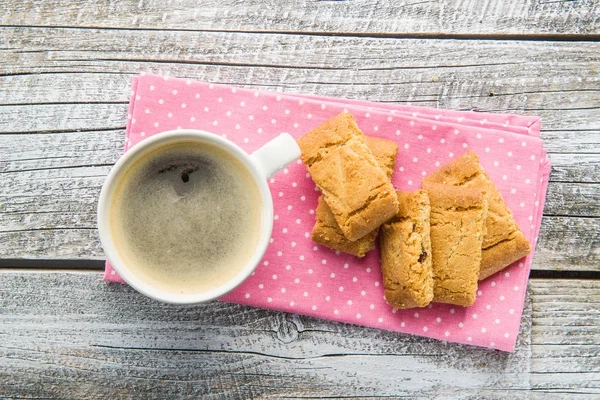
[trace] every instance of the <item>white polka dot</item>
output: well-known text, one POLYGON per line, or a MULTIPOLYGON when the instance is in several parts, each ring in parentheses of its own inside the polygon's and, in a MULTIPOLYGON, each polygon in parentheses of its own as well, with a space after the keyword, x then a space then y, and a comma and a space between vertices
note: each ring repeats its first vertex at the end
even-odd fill
POLYGON ((343 292, 344 289, 343 286, 341 286, 337 289, 341 292, 343 292))
POLYGON ((472 318, 475 319, 477 318, 477 314, 472 314, 472 318))
POLYGON ((312 118, 312 114, 308 113, 310 114, 307 114, 307 119, 311 119, 312 118))
POLYGON ((453 308, 451 308, 450 311, 451 314, 454 314, 455 313, 455 309, 453 308))
POLYGON ((514 314, 514 309, 509 309, 509 313, 512 314, 514 314))
POLYGON ((472 341, 472 337, 468 336, 470 337, 467 337, 467 341, 470 341, 468 342, 472 341))
POLYGON ((504 337, 507 338, 510 336, 508 332, 506 332, 505 334, 504 332, 504 337))
POLYGON ((312 274, 313 273, 313 269, 309 269, 308 272, 308 274, 312 274))
POLYGON ((288 205, 287 208, 288 210, 292 210, 293 207, 290 205, 288 205))
POLYGON ((300 224, 301 222, 301 220, 300 219, 296 219, 296 224, 300 224))
POLYGON ((348 300, 347 303, 348 305, 352 305, 353 304, 352 300, 348 300))
POLYGON ((143 138, 146 134, 143 130, 140 134, 143 138))
POLYGON ((418 158, 416 157, 414 157, 413 160, 413 162, 418 162, 418 158))
MULTIPOLYGON (((401 324, 401 327, 405 327, 405 322, 401 322, 400 326, 401 324)), ((395 309, 394 309, 393 312, 397 310, 395 309)))
POLYGON ((294 128, 298 128, 299 124, 298 126, 298 123, 294 123, 293 126, 294 128))
POLYGON ((310 215, 314 214, 314 210, 312 209, 310 209, 309 212, 309 214, 312 214, 310 215))
POLYGON ((258 97, 259 95, 259 94, 256 90, 254 93, 254 97, 258 97))
POLYGON ((454 153, 451 152, 448 154, 449 158, 453 158, 454 157, 454 153))
POLYGON ((489 305, 486 305, 486 309, 489 310, 491 309, 491 305, 487 304, 489 305))
POLYGON ((503 180, 507 180, 508 176, 507 178, 507 175, 503 175, 502 178, 503 180))
POLYGON ((467 148, 468 146, 468 144, 467 143, 463 143, 462 146, 463 148, 467 148))
POLYGON ((501 321, 499 319, 495 319, 495 323, 498 324, 500 324, 501 321))
POLYGON ((272 277, 273 280, 276 280, 277 279, 277 275, 275 274, 273 274, 272 277))
POLYGON ((178 91, 177 90, 173 90, 172 93, 173 95, 177 95, 178 91))
POLYGON ((535 160, 536 156, 535 155, 531 155, 530 158, 532 161, 535 160))
POLYGON ((484 149, 486 150, 484 151, 489 153, 490 152, 490 148, 488 147, 487 147, 484 149))
POLYGON ((321 282, 317 282, 317 287, 320 287, 318 288, 322 287, 322 283, 321 282))
POLYGON ((450 334, 450 332, 448 331, 447 332, 446 330, 445 335, 447 338, 450 334))
POLYGON ((282 252, 280 251, 278 251, 277 254, 280 258, 282 256, 282 252))
POLYGON ((379 129, 379 127, 378 126, 374 126, 373 129, 374 131, 378 131, 379 129))
POLYGON ((247 117, 251 120, 254 120, 254 116, 253 115, 249 115, 249 117, 247 117))
POLYGON ((318 250, 318 246, 313 246, 313 250, 316 251, 318 250))
POLYGON ((404 146, 405 149, 408 149, 410 147, 408 143, 405 143, 404 146))
POLYGON ((158 103, 162 105, 163 103, 164 105, 164 100, 162 99, 160 99, 159 98, 158 103))
POLYGON ((330 296, 326 296, 325 299, 326 301, 330 301, 331 297, 330 296))
POLYGON ((514 286, 513 290, 514 289, 516 291, 520 290, 519 289, 519 287, 518 286, 514 286))
POLYGON ((196 118, 192 116, 191 118, 190 116, 190 121, 193 122, 197 119, 196 118))
POLYGON ((305 236, 307 239, 310 235, 309 232, 305 232, 305 236))
POLYGON ((358 277, 353 277, 353 279, 352 279, 354 283, 356 283, 358 279, 356 278, 358 277))
POLYGON ((423 138, 423 137, 420 133, 420 136, 419 134, 417 138, 420 140, 424 139, 423 138))
POLYGON ((477 296, 482 296, 482 294, 483 294, 481 290, 480 290, 478 291, 477 292, 477 296))
POLYGON ((295 247, 297 245, 296 242, 291 242, 291 247, 295 247))
POLYGON ((419 313, 417 312, 415 312, 414 315, 415 318, 419 318, 419 313))
POLYGON ((349 264, 347 263, 344 264, 344 269, 348 269, 349 268, 349 264))
POLYGON ((508 157, 512 157, 513 154, 510 150, 507 154, 508 157))
POLYGON ((461 322, 458 324, 459 328, 463 328, 464 326, 465 325, 461 322))
POLYGON ((521 165, 516 165, 516 169, 519 170, 521 170, 521 165))
POLYGON ((264 287, 264 285, 263 284, 259 284, 258 286, 260 290, 261 288, 261 291, 264 287))
POLYGON ((154 124, 154 127, 158 127, 159 125, 158 121, 157 123, 156 121, 154 124))
POLYGON ((416 123, 412 120, 409 122, 410 126, 414 126, 415 124, 416 123))
POLYGON ((290 306, 294 306, 295 304, 294 300, 293 302, 292 300, 290 303, 290 306))
POLYGON ((217 126, 218 125, 218 121, 216 120, 213 121, 213 126, 217 126))
POLYGON ((198 93, 196 93, 195 96, 196 99, 199 99, 200 98, 200 94, 198 93))
POLYGON ((511 194, 515 194, 516 193, 516 189, 515 188, 511 188, 511 192, 510 190, 511 194))
POLYGON ((303 295, 304 297, 308 297, 308 292, 304 292, 303 295))
POLYGON ((242 101, 240 104, 241 107, 245 107, 246 104, 245 101, 242 101))
POLYGON ((377 281, 373 284, 377 287, 379 286, 379 282, 377 281))
POLYGON ((186 108, 187 106, 187 104, 186 103, 182 103, 181 106, 181 108, 186 108))
POLYGON ((402 133, 401 132, 400 130, 396 130, 395 134, 398 136, 402 133))
POLYGON ((428 327, 426 326, 424 326, 423 329, 424 332, 427 332, 428 331, 428 327))
POLYGON ((502 295, 499 297, 501 301, 504 301, 505 300, 505 296, 503 295, 502 295))
POLYGON ((204 111, 207 112, 209 111, 209 108, 208 107, 204 107, 204 111))
POLYGON ((369 274, 371 272, 371 268, 367 268, 366 270, 369 274))
POLYGON ((439 317, 437 317, 436 320, 437 323, 439 323, 443 320, 439 317))
POLYGON ((277 122, 276 119, 272 119, 271 122, 273 124, 275 124, 277 122))
POLYGON ((437 131, 437 127, 438 126, 434 125, 430 128, 435 131, 436 129, 437 131))
POLYGON ((482 333, 485 333, 487 330, 484 326, 481 330, 482 333))
POLYGON ((359 319, 361 318, 361 314, 359 312, 357 315, 356 313, 356 318, 359 319))
POLYGON ((499 140, 499 143, 504 143, 504 138, 499 138, 498 142, 499 140))
POLYGON ((169 112, 168 115, 167 113, 168 118, 172 118, 173 114, 169 112))
POLYGON ((283 228, 282 231, 282 233, 287 233, 288 232, 287 228, 283 228))
POLYGON ((427 148, 426 152, 427 150, 427 153, 431 153, 432 149, 431 151, 431 148, 427 148))
POLYGON ((383 318, 381 317, 379 317, 378 320, 379 323, 382 323, 383 322, 383 318))
POLYGON ((366 295, 366 291, 362 290, 364 291, 361 291, 361 296, 365 296, 366 295))
POLYGON ((445 143, 445 139, 443 137, 441 140, 440 138, 440 143, 443 144, 445 143))
POLYGON ((271 303, 272 302, 272 298, 270 297, 268 297, 267 300, 267 302, 271 303))
POLYGON ((336 315, 340 313, 339 312, 336 308, 334 311, 335 316, 336 315))
POLYGON ((413 181, 412 183, 412 180, 409 180, 407 181, 408 185, 412 185, 413 181))

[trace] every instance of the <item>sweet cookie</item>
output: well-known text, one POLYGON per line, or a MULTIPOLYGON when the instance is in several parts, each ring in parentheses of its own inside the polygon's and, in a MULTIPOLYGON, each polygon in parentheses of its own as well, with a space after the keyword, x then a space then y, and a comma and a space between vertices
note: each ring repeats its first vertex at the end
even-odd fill
POLYGON ((424 183, 439 183, 447 185, 479 189, 483 192, 488 204, 488 211, 485 223, 485 234, 482 245, 483 253, 479 276, 480 280, 485 279, 528 254, 531 250, 530 244, 515 221, 511 212, 502 198, 500 193, 480 164, 478 156, 473 151, 469 151, 455 160, 447 164, 424 179, 424 183))
POLYGON ((430 203, 427 193, 421 189, 414 192, 397 192, 400 205, 398 214, 390 221, 382 226, 380 239, 381 261, 385 299, 393 307, 401 309, 426 306, 433 300, 432 250, 430 238, 430 203))
POLYGON ((366 143, 365 137, 350 114, 342 113, 302 136, 298 141, 302 154, 302 160, 306 164, 315 183, 321 191, 343 234, 349 241, 355 241, 367 235, 398 212, 398 200, 393 186, 366 143))
POLYGON ((481 246, 484 235, 484 224, 487 212, 487 203, 484 196, 480 190, 472 188, 443 185, 424 181, 423 187, 427 192, 430 200, 431 208, 430 224, 432 255, 432 266, 434 281, 434 302, 446 303, 467 306, 472 305, 475 301, 482 255, 481 246))

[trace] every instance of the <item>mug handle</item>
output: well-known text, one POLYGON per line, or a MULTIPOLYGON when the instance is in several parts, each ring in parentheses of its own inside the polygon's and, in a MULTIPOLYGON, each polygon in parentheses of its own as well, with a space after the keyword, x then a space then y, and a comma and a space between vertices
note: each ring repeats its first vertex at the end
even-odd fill
POLYGON ((268 178, 299 157, 301 153, 300 149, 295 139, 288 133, 281 133, 280 135, 270 141, 254 152, 250 156, 255 162, 265 179, 268 178))

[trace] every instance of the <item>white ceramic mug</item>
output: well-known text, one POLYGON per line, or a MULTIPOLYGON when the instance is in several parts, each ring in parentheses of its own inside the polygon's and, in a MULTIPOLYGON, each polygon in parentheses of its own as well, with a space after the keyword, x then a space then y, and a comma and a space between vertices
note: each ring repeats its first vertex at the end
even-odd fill
POLYGON ((234 143, 215 134, 204 131, 184 129, 159 133, 135 145, 120 158, 110 172, 102 188, 99 200, 97 216, 99 236, 107 258, 120 276, 132 287, 143 294, 160 301, 177 304, 189 304, 207 302, 222 296, 237 287, 253 272, 265 253, 271 236, 273 224, 273 204, 267 178, 300 156, 300 150, 295 140, 288 133, 283 133, 249 155, 234 143), (110 210, 116 187, 127 170, 137 161, 143 158, 150 152, 167 144, 176 143, 183 141, 195 141, 218 147, 233 156, 243 164, 251 174, 260 192, 262 203, 261 235, 253 255, 244 267, 231 279, 219 286, 207 291, 190 294, 176 294, 162 291, 147 284, 130 269, 119 254, 110 230, 110 210))

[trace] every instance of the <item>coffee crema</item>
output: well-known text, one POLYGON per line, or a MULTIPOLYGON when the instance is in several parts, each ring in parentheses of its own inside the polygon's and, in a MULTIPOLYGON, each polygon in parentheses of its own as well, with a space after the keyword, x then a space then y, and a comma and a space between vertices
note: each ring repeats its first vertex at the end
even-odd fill
POLYGON ((110 212, 110 227, 117 250, 129 270, 149 285, 161 291, 178 294, 191 294, 216 288, 229 281, 243 269, 256 251, 262 228, 262 201, 260 191, 250 171, 231 154, 211 144, 189 141, 165 145, 144 156, 125 171, 116 187, 110 212))

